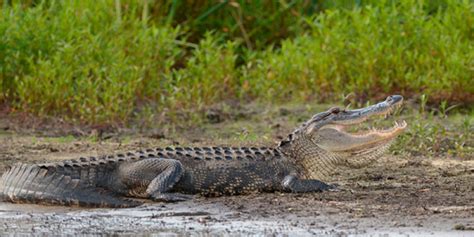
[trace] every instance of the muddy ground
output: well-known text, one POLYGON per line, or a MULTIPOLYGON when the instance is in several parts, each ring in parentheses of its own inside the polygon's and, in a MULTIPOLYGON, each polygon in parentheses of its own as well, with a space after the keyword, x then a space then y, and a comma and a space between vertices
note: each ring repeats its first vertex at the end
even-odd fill
MULTIPOLYGON (((208 198, 196 196, 194 200, 178 203, 147 203, 141 207, 126 209, 88 209, 0 203, 0 235, 43 235, 47 233, 77 235, 98 235, 107 234, 130 235, 191 235, 210 236, 228 234, 236 236, 247 235, 312 235, 345 236, 349 235, 396 236, 424 236, 432 234, 439 236, 474 236, 474 159, 447 157, 413 156, 398 152, 396 156, 388 154, 375 164, 366 168, 351 170, 342 170, 335 174, 333 182, 340 185, 341 191, 305 194, 272 193, 230 197, 208 198)), ((287 121, 278 119, 271 124, 260 121, 262 128, 238 123, 220 123, 190 130, 184 136, 174 135, 168 131, 163 132, 151 130, 147 132, 114 134, 98 137, 96 130, 82 136, 70 136, 42 133, 13 129, 11 123, 0 122, 3 127, 0 137, 0 170, 15 162, 39 162, 72 158, 87 155, 97 155, 144 148, 171 145, 271 145, 288 131, 290 127, 280 126, 287 121), (254 129, 265 132, 253 133, 254 129)), ((181 131, 175 134, 185 134, 181 131)))

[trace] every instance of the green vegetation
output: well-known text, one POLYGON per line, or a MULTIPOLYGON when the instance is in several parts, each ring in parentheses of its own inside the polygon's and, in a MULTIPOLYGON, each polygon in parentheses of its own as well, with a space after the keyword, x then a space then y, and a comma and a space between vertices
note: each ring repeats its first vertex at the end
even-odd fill
POLYGON ((284 41, 280 50, 269 50, 264 52, 262 58, 249 71, 250 90, 256 95, 276 96, 285 98, 285 94, 306 98, 312 96, 318 98, 332 95, 327 92, 362 93, 370 98, 393 92, 399 92, 406 96, 420 93, 421 88, 434 99, 456 101, 465 100, 474 94, 474 86, 472 82, 474 74, 472 68, 474 57, 473 38, 473 9, 452 4, 442 12, 424 16, 422 9, 406 2, 404 4, 382 8, 369 7, 347 11, 330 11, 306 20, 311 29, 308 34, 291 40, 284 41))
POLYGON ((114 0, 100 1, 49 1, 32 0, 19 2, 3 1, 0 17, 0 101, 15 111, 25 111, 36 115, 62 117, 74 122, 97 124, 102 123, 126 122, 152 110, 172 115, 179 111, 199 112, 208 106, 224 101, 239 101, 244 103, 255 100, 265 103, 292 101, 332 101, 352 92, 362 100, 376 100, 394 92, 410 97, 418 97, 421 91, 430 97, 429 103, 443 103, 446 110, 453 104, 471 105, 474 101, 474 43, 474 3, 468 0, 460 1, 347 1, 319 4, 315 1, 127 1, 114 0))
POLYGON ((416 156, 430 156, 453 157, 458 157, 468 159, 474 159, 474 115, 462 116, 459 113, 449 117, 439 114, 435 115, 434 110, 429 113, 418 113, 415 111, 410 111, 410 115, 404 115, 409 125, 407 131, 401 135, 397 142, 391 149, 396 154, 403 153, 416 156))

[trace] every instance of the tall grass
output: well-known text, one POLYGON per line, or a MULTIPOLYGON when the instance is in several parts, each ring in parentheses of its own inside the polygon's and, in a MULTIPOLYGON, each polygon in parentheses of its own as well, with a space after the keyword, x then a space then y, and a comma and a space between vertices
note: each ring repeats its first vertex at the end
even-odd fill
POLYGON ((119 121, 127 121, 140 107, 152 105, 157 110, 176 111, 185 108, 196 110, 223 100, 260 100, 264 102, 295 100, 329 100, 351 92, 364 97, 376 99, 390 93, 413 95, 423 92, 433 101, 461 102, 467 104, 474 102, 474 45, 474 4, 469 1, 413 1, 345 1, 323 5, 308 1, 177 1, 84 0, 80 1, 26 1, 12 4, 3 2, 0 17, 0 102, 6 103, 16 110, 42 115, 58 116, 77 121, 95 123, 119 121))
POLYGON ((211 34, 207 34, 200 42, 196 49, 192 51, 192 55, 187 60, 183 68, 175 70, 169 77, 171 77, 171 82, 168 86, 168 91, 172 92, 167 103, 177 109, 185 107, 188 108, 196 105, 198 110, 203 106, 227 99, 236 98, 237 92, 240 90, 238 70, 236 68, 235 63, 237 56, 235 53, 236 43, 231 41, 220 43, 220 39, 211 34))
POLYGON ((144 27, 139 19, 128 19, 126 14, 122 23, 117 22, 109 2, 99 1, 67 1, 61 4, 57 3, 24 9, 18 5, 10 9, 3 9, 0 33, 0 40, 3 50, 1 77, 3 86, 2 98, 11 100, 20 109, 37 113, 59 115, 82 121, 87 120, 94 122, 105 120, 125 119, 132 111, 139 100, 160 98, 164 87, 163 80, 171 71, 177 57, 182 51, 176 39, 180 33, 179 28, 151 26, 144 27))
POLYGON ((474 75, 473 71, 474 55, 473 33, 474 19, 473 4, 466 1, 462 3, 454 2, 430 14, 425 13, 424 5, 414 1, 397 1, 397 3, 344 10, 335 9, 313 17, 305 19, 305 23, 311 28, 305 35, 284 41, 281 48, 275 50, 271 48, 261 53, 246 69, 246 76, 250 84, 248 88, 250 93, 257 97, 286 99, 290 97, 305 98, 309 97, 326 98, 336 93, 351 93, 362 94, 368 97, 376 97, 395 92, 407 95, 417 94, 421 91, 430 95, 432 100, 442 100, 474 102, 474 75))

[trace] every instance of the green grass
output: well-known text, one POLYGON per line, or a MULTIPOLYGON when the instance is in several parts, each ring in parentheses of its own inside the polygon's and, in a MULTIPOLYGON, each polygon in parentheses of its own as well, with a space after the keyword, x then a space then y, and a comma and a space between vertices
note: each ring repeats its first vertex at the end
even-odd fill
POLYGON ((75 141, 76 139, 75 137, 71 135, 66 135, 68 136, 51 137, 46 137, 43 139, 47 142, 56 143, 71 143, 75 141))
POLYGON ((474 149, 474 115, 467 116, 459 114, 455 114, 448 116, 436 116, 431 113, 424 114, 414 113, 416 115, 406 116, 409 126, 406 132, 400 136, 396 143, 391 149, 396 154, 406 154, 418 156, 431 156, 452 157, 456 157, 468 159, 473 159, 474 149))
POLYGON ((350 93, 355 94, 359 101, 374 101, 393 93, 415 98, 424 93, 431 104, 445 103, 439 108, 445 111, 456 105, 470 106, 474 101, 474 43, 474 4, 470 1, 341 1, 319 4, 315 1, 228 1, 123 1, 117 0, 95 1, 32 1, 3 2, 0 17, 0 102, 10 107, 12 111, 22 111, 41 116, 61 117, 73 122, 94 124, 111 123, 127 123, 148 115, 148 122, 156 121, 152 117, 163 114, 172 118, 173 122, 180 123, 189 116, 181 116, 184 110, 197 122, 207 107, 226 101, 274 103, 294 102, 334 101, 350 93))
POLYGON ((127 119, 139 99, 161 99, 162 78, 171 72, 171 67, 180 50, 175 41, 179 33, 179 28, 159 27, 144 27, 139 20, 130 20, 120 25, 111 17, 114 13, 108 9, 108 4, 101 2, 85 1, 74 3, 66 3, 61 6, 40 6, 33 8, 23 9, 17 5, 13 8, 3 9, 1 35, 2 54, 1 71, 3 98, 13 100, 13 105, 22 110, 40 114, 48 114, 67 117, 79 121, 113 121, 117 119, 127 119))
POLYGON ((304 99, 313 97, 318 98, 334 97, 334 93, 351 93, 362 94, 369 98, 383 97, 387 94, 397 92, 407 96, 419 94, 421 89, 434 101, 473 101, 474 87, 473 79, 474 75, 472 66, 474 61, 473 31, 474 19, 472 4, 448 4, 445 9, 431 14, 424 14, 423 5, 410 1, 400 1, 397 5, 393 4, 385 7, 368 7, 349 10, 332 10, 314 17, 305 19, 305 23, 312 29, 304 35, 284 41, 280 49, 270 49, 257 56, 257 62, 246 68, 249 85, 249 92, 257 97, 278 98, 284 99, 297 97, 304 99))

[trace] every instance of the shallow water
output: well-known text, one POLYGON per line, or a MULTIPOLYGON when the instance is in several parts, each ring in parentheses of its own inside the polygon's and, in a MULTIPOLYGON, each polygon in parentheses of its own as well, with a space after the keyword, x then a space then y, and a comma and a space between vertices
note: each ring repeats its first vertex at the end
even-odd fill
POLYGON ((265 216, 257 210, 253 213, 241 212, 228 207, 220 197, 209 200, 203 199, 171 204, 146 204, 137 208, 115 209, 90 209, 4 203, 0 203, 0 217, 1 235, 66 235, 98 236, 102 235, 135 236, 211 236, 222 235, 243 236, 251 235, 304 236, 316 235, 321 236, 474 236, 474 231, 459 231, 452 228, 456 223, 474 223, 474 218, 410 217, 404 222, 403 217, 353 218, 344 213, 336 214, 329 209, 325 210, 328 215, 320 214, 314 217, 293 215, 279 216, 265 216), (411 222, 417 225, 406 225, 411 222))

